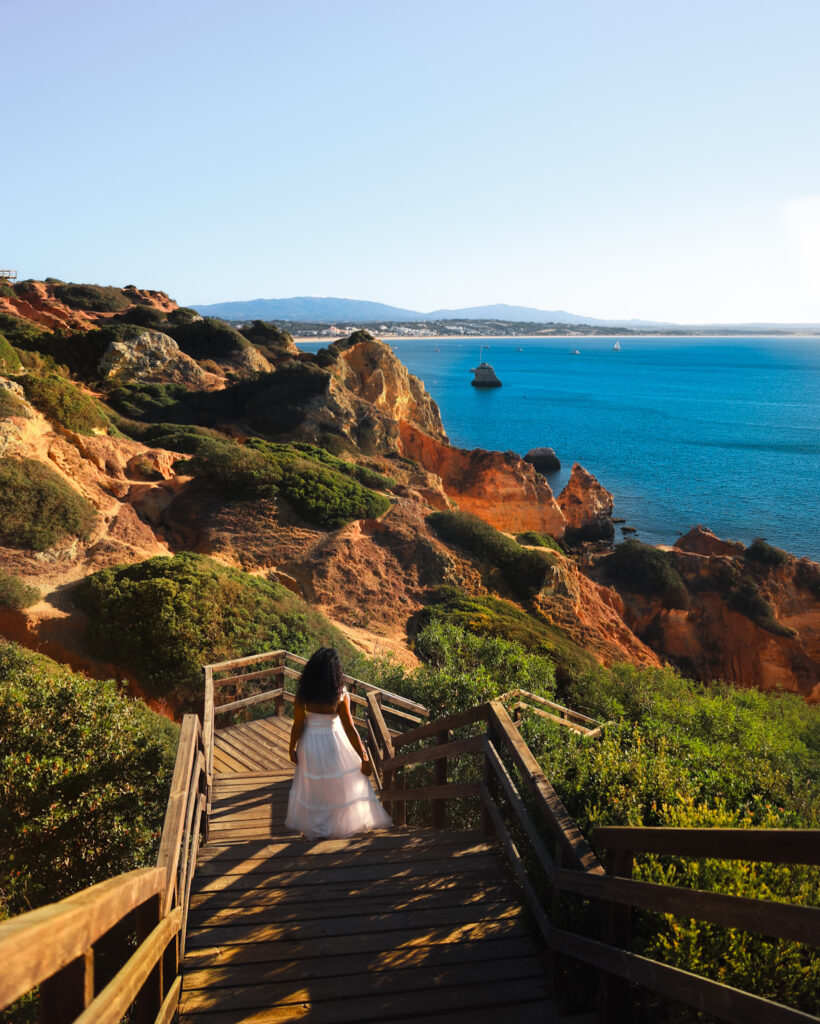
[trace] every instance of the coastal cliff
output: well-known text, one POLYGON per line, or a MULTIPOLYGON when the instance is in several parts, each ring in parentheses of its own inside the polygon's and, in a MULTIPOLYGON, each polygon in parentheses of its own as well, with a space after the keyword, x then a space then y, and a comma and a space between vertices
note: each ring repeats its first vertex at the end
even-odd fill
POLYGON ((700 528, 663 551, 623 545, 620 564, 611 563, 613 495, 578 463, 557 498, 544 477, 515 453, 460 449, 450 444, 435 401, 388 347, 361 330, 313 356, 299 351, 285 332, 258 322, 240 330, 181 309, 161 292, 25 281, 0 299, 0 472, 83 505, 85 521, 37 544, 9 528, 0 546, 0 569, 40 591, 41 599, 23 610, 1 612, 0 632, 80 666, 110 674, 112 665, 95 659, 84 638, 87 624, 71 596, 82 581, 110 566, 192 551, 284 585, 334 620, 367 652, 389 652, 411 664, 412 624, 442 589, 508 602, 557 640, 554 649, 607 666, 620 661, 655 667, 668 660, 700 679, 722 678, 740 685, 790 690, 820 700, 820 566, 763 547, 747 549, 700 528), (537 589, 524 599, 491 551, 445 540, 430 527, 430 514, 443 511, 476 516, 506 539, 497 551, 530 551, 547 566, 537 589))

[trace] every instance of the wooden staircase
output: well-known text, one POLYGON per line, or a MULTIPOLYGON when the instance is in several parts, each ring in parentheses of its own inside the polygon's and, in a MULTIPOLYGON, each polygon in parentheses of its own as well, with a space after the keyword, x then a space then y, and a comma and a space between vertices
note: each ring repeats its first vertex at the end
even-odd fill
POLYGON ((218 730, 214 737, 214 789, 209 841, 198 857, 190 903, 180 1019, 187 1024, 230 1024, 309 1020, 326 1024, 356 1021, 480 1022, 496 1020, 502 1011, 507 1022, 549 1021, 542 945, 529 923, 498 843, 473 833, 397 828, 339 840, 309 842, 283 829, 292 772, 280 766, 287 761, 288 722, 275 718, 218 730), (258 738, 265 737, 271 744, 266 750, 258 738))

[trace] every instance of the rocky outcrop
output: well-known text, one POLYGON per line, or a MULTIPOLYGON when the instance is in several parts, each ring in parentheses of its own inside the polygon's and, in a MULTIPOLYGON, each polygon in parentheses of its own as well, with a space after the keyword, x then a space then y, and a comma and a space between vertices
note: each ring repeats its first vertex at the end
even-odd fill
POLYGON ((513 533, 533 530, 559 537, 563 536, 565 525, 564 517, 546 480, 513 452, 500 453, 477 449, 469 451, 451 446, 423 432, 409 422, 403 421, 398 424, 403 454, 439 477, 446 493, 462 510, 476 515, 500 530, 513 533))
POLYGON ((585 541, 611 541, 614 535, 614 528, 611 518, 614 504, 612 494, 599 483, 594 476, 577 463, 573 465, 570 479, 558 498, 558 504, 566 521, 566 539, 568 543, 575 544, 585 541))
POLYGON ((183 352, 171 337, 157 330, 145 329, 129 338, 111 343, 99 362, 98 370, 102 378, 112 383, 125 383, 134 381, 171 383, 178 384, 194 389, 212 389, 224 386, 224 379, 204 371, 194 359, 183 352))
POLYGON ((530 450, 523 458, 523 461, 530 463, 540 473, 547 474, 559 471, 561 468, 561 464, 554 450, 548 447, 539 447, 530 450))
POLYGON ((667 552, 688 593, 687 608, 668 607, 660 597, 618 587, 624 606, 623 617, 628 627, 660 656, 675 662, 689 675, 705 680, 718 679, 764 690, 782 688, 814 701, 820 700, 820 564, 791 558, 774 565, 762 564, 744 556, 744 548, 727 544, 706 531, 685 537, 667 552), (685 549, 701 546, 715 551, 703 553, 685 549))
POLYGON ((447 441, 438 406, 427 392, 422 382, 408 371, 387 345, 374 339, 356 343, 341 353, 334 371, 347 389, 396 421, 409 423, 437 440, 447 441))
MULTIPOLYGON (((84 331, 99 325, 100 322, 117 314, 74 308, 59 300, 55 292, 59 285, 41 281, 26 281, 15 286, 15 296, 0 296, 0 311, 29 321, 47 330, 65 330, 84 331)), ((164 292, 128 287, 122 290, 125 298, 135 306, 154 308, 167 313, 179 308, 164 292)))
POLYGON ((695 525, 690 531, 675 542, 674 547, 682 551, 702 555, 722 555, 735 556, 743 553, 745 547, 742 543, 720 539, 710 530, 700 525, 695 525))

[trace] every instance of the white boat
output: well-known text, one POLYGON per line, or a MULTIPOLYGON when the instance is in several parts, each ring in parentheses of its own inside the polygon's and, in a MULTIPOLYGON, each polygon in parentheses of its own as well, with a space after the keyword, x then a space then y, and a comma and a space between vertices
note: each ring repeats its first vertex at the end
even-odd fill
POLYGON ((574 355, 581 355, 580 350, 576 349, 571 353, 574 355))
POLYGON ((620 341, 616 340, 613 346, 613 350, 616 351, 621 351, 620 341))

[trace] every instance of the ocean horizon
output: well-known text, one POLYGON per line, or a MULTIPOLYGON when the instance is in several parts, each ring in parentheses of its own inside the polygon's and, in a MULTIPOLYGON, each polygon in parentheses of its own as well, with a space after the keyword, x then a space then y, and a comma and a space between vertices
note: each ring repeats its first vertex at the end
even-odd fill
MULTIPOLYGON (((722 537, 749 543, 757 536, 798 556, 820 560, 820 532, 817 528, 820 470, 820 338, 811 336, 763 337, 619 336, 579 336, 490 338, 403 338, 387 340, 409 371, 422 379, 439 406, 450 442, 460 447, 515 451, 520 455, 541 446, 554 448, 563 468, 547 477, 556 495, 567 481, 573 462, 579 462, 614 494, 614 517, 625 519, 637 538, 649 544, 670 544, 698 523, 722 537), (480 347, 504 385, 497 389, 474 389, 470 369, 478 363, 480 347)), ((324 343, 300 344, 314 352, 324 343)))

